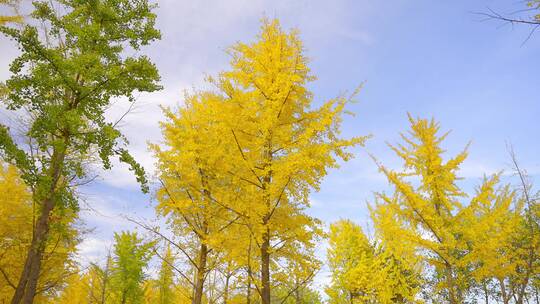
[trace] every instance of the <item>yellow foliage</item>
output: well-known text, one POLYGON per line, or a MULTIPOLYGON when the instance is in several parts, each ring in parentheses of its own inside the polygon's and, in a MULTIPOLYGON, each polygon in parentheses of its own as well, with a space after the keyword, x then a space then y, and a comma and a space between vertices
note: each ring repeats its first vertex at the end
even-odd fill
MULTIPOLYGON (((31 194, 27 187, 20 178, 18 171, 15 167, 0 162, 0 190, 3 194, 0 198, 0 302, 9 302, 13 294, 24 264, 24 256, 29 246, 32 236, 33 210, 31 194)), ((54 297, 54 293, 61 288, 64 282, 75 269, 75 264, 72 259, 72 255, 78 242, 76 231, 68 225, 75 217, 71 214, 64 218, 65 223, 58 223, 53 230, 46 249, 37 290, 36 303, 46 302, 49 298, 54 297)))
POLYGON ((466 202, 467 196, 457 185, 457 172, 467 155, 466 150, 445 162, 441 145, 448 133, 439 136, 439 125, 432 120, 416 119, 409 116, 411 126, 410 137, 402 135, 404 143, 390 148, 404 161, 404 171, 393 171, 379 164, 380 169, 386 176, 395 189, 395 195, 378 194, 376 204, 371 209, 375 226, 386 247, 399 256, 407 256, 411 259, 417 259, 433 269, 437 275, 435 286, 445 300, 451 303, 461 303, 474 281, 480 285, 486 279, 507 277, 515 271, 517 262, 516 254, 511 245, 515 241, 522 205, 516 199, 515 193, 508 186, 498 187, 499 177, 496 175, 485 179, 473 198, 466 202), (413 181, 410 177, 414 177, 418 182, 413 181))
POLYGON ((332 283, 326 290, 332 304, 349 303, 380 303, 385 304, 396 303, 415 302, 419 284, 416 271, 413 264, 402 259, 398 259, 390 252, 371 243, 362 231, 361 227, 348 220, 341 220, 330 225, 329 248, 327 254, 329 266, 332 273, 332 283))

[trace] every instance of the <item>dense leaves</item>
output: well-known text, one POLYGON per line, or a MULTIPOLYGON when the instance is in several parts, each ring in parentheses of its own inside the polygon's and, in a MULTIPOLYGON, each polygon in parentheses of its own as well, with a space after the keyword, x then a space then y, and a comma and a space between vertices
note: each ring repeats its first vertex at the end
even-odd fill
MULTIPOLYGON (((143 168, 127 150, 127 141, 116 121, 106 120, 107 112, 117 101, 135 102, 138 93, 160 90, 158 71, 150 59, 141 54, 141 48, 160 38, 153 6, 146 0, 60 0, 32 2, 34 12, 27 18, 0 16, 0 31, 18 46, 21 54, 10 64, 11 77, 0 85, 2 108, 23 121, 22 126, 0 124, 0 297, 1 303, 184 304, 288 304, 493 303, 540 303, 540 203, 526 172, 511 154, 519 186, 501 183, 503 172, 485 177, 473 192, 466 192, 460 183, 460 169, 467 158, 468 147, 451 158, 446 156, 444 146, 448 133, 441 134, 438 122, 409 115, 410 131, 401 135, 401 142, 389 147, 402 162, 402 168, 389 168, 374 155, 374 161, 389 183, 389 191, 377 193, 370 207, 372 221, 364 227, 346 218, 326 226, 308 212, 312 193, 319 190, 325 176, 354 157, 353 147, 363 146, 367 136, 342 138, 341 131, 346 108, 358 91, 318 103, 310 89, 316 77, 312 73, 298 31, 284 31, 277 20, 263 20, 257 38, 247 43, 239 42, 226 50, 230 57, 229 68, 207 79, 207 89, 186 93, 177 108, 163 108, 162 142, 151 139, 150 152, 156 159, 155 212, 163 222, 126 218, 145 232, 127 231, 116 233, 108 255, 97 261, 77 260, 76 247, 86 231, 78 224, 79 185, 92 181, 90 173, 97 166, 110 170, 116 159, 129 165, 144 192, 151 190, 143 168), (321 270, 329 270, 327 286, 316 285, 321 270), (320 259, 319 245, 327 245, 326 267, 320 259)), ((538 10, 539 1, 530 1, 532 11, 538 10)), ((17 5, 17 1, 0 0, 0 4, 17 5)), ((536 14, 529 23, 538 23, 536 14)))

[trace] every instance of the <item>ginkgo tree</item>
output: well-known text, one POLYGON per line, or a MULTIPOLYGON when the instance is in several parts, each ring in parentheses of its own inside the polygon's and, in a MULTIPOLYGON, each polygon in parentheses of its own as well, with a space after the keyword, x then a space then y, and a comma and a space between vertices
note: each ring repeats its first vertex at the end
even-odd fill
POLYGON ((306 215, 304 211, 309 205, 309 192, 319 189, 319 184, 330 168, 338 167, 338 159, 347 160, 353 156, 346 149, 363 143, 366 137, 343 139, 339 137, 342 118, 348 98, 340 97, 325 102, 319 107, 313 108, 313 95, 307 88, 307 84, 315 79, 308 66, 302 43, 296 31, 285 32, 277 20, 264 20, 257 40, 251 43, 239 43, 228 50, 231 56, 231 68, 210 81, 227 104, 227 109, 220 114, 225 125, 222 136, 234 145, 232 151, 222 160, 230 166, 229 173, 233 178, 233 185, 241 185, 245 198, 233 201, 228 207, 241 217, 249 228, 256 246, 260 265, 257 288, 263 304, 271 303, 271 263, 280 257, 280 249, 295 246, 312 246, 311 242, 319 230, 317 220, 306 215))
POLYGON ((31 16, 36 21, 20 27, 0 27, 0 32, 15 42, 22 52, 10 65, 11 76, 6 82, 2 102, 9 111, 27 112, 28 124, 22 140, 11 132, 8 126, 0 125, 0 153, 6 162, 17 166, 25 183, 32 189, 33 199, 40 211, 33 229, 32 240, 11 304, 32 303, 40 273, 45 246, 50 234, 50 228, 60 216, 61 210, 78 209, 74 186, 86 181, 90 162, 96 162, 106 169, 111 167, 111 158, 116 157, 121 161, 129 164, 140 182, 145 183, 144 171, 124 147, 125 140, 116 123, 106 120, 105 112, 117 98, 124 97, 133 103, 136 92, 151 92, 159 89, 157 69, 147 57, 136 53, 144 46, 159 38, 161 33, 154 27, 156 15, 152 12, 153 6, 148 1, 120 0, 96 1, 63 0, 59 1, 33 1, 34 10, 31 16), (27 148, 23 143, 31 143, 27 148), (60 215, 53 218, 54 213, 60 215))
POLYGON ((218 128, 222 101, 219 96, 208 92, 186 96, 184 106, 176 112, 165 108, 165 114, 169 121, 161 123, 165 141, 163 147, 156 145, 151 146, 158 160, 157 164, 160 187, 157 192, 158 204, 157 209, 159 213, 167 217, 172 230, 183 238, 192 242, 194 251, 182 250, 195 271, 193 303, 200 304, 203 298, 203 290, 208 273, 217 262, 212 260, 224 245, 227 229, 239 218, 223 206, 223 202, 233 200, 237 193, 227 177, 222 175, 223 158, 228 152, 229 145, 223 142, 222 129, 218 128))
POLYGON ((396 256, 371 240, 364 234, 361 227, 349 220, 341 220, 330 225, 329 242, 329 247, 327 252, 328 264, 332 274, 331 283, 326 289, 329 299, 329 303, 335 304, 356 303, 415 303, 419 289, 420 281, 417 265, 413 261, 409 261, 396 256))
POLYGON ((505 187, 498 186, 498 175, 486 178, 471 199, 458 185, 458 170, 468 154, 465 150, 446 161, 442 158, 444 152, 442 145, 448 133, 439 134, 440 126, 433 120, 414 118, 409 115, 410 129, 408 136, 402 133, 403 144, 389 146, 404 161, 404 170, 395 171, 379 164, 379 167, 395 190, 394 195, 378 194, 376 203, 372 208, 372 215, 377 232, 387 247, 399 256, 417 257, 425 264, 424 275, 430 274, 433 288, 429 290, 430 297, 452 303, 462 303, 469 297, 473 296, 470 289, 476 284, 475 278, 481 281, 487 276, 495 278, 504 276, 515 266, 508 251, 520 211, 519 203, 514 204, 516 197, 514 192, 505 187), (414 183, 411 177, 415 177, 418 181, 414 183))
MULTIPOLYGON (((20 177, 20 172, 14 166, 6 164, 0 161, 0 190, 3 194, 0 198, 0 302, 8 303, 15 291, 16 285, 25 261, 21 259, 21 254, 27 251, 31 243, 32 235, 32 226, 35 219, 35 206, 32 202, 32 195, 29 188, 20 177)), ((45 256, 42 262, 45 267, 41 270, 37 284, 36 299, 42 301, 52 297, 69 281, 71 276, 78 270, 74 259, 76 248, 80 241, 78 232, 75 226, 76 218, 75 214, 68 212, 63 214, 63 221, 57 221, 50 231, 50 238, 44 248, 45 256)))
MULTIPOLYGON (((364 142, 365 137, 340 139, 340 127, 348 98, 340 97, 324 102, 319 108, 313 108, 313 97, 306 84, 316 79, 310 72, 297 31, 287 32, 282 30, 277 20, 264 20, 257 40, 251 43, 239 43, 229 49, 231 68, 208 80, 214 88, 187 97, 184 106, 175 113, 169 110, 165 112, 170 121, 163 124, 166 150, 153 145, 158 161, 158 172, 162 186, 158 193, 160 211, 174 216, 198 238, 200 243, 199 260, 194 263, 200 273, 197 277, 204 277, 205 258, 210 247, 214 250, 218 247, 229 254, 239 245, 228 246, 226 228, 239 225, 247 229, 244 245, 249 243, 257 262, 248 266, 257 265, 259 269, 249 274, 249 281, 254 283, 263 304, 271 303, 272 274, 279 274, 279 260, 299 261, 305 258, 302 252, 309 252, 321 231, 318 220, 307 215, 304 210, 309 206, 309 192, 318 190, 320 182, 330 168, 338 168, 338 159, 347 160, 353 156, 347 149, 364 142)), ((200 303, 202 284, 196 282, 194 303, 200 303)), ((246 262, 245 251, 235 259, 246 262)))

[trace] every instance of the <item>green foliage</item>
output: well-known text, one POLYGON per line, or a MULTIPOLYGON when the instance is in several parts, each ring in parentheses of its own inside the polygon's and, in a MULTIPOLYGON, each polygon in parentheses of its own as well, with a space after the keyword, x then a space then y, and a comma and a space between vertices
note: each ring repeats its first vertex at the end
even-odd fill
POLYGON ((114 298, 117 303, 128 304, 133 304, 142 303, 144 299, 144 291, 142 285, 146 277, 144 271, 151 257, 151 249, 154 245, 153 241, 146 243, 138 236, 136 232, 123 232, 119 234, 115 233, 115 242, 111 282, 113 291, 114 298))
POLYGON ((156 15, 152 12, 153 6, 144 1, 115 0, 103 1, 83 1, 67 0, 54 4, 63 8, 55 10, 49 1, 34 1, 35 10, 31 16, 47 25, 48 29, 45 40, 34 25, 26 25, 21 28, 0 27, 0 32, 14 40, 23 53, 10 64, 12 75, 5 85, 5 104, 9 110, 26 109, 32 119, 26 135, 33 140, 38 157, 33 157, 15 144, 6 128, 2 127, 0 139, 0 150, 8 161, 21 169, 26 182, 38 189, 38 194, 48 189, 53 182, 50 171, 56 161, 60 163, 60 175, 70 178, 84 178, 86 174, 85 162, 94 156, 98 157, 106 170, 111 167, 111 157, 117 155, 121 161, 129 164, 147 192, 146 181, 143 170, 122 146, 126 141, 115 123, 106 121, 104 113, 115 98, 126 97, 131 102, 135 101, 134 93, 144 91, 151 92, 159 89, 159 76, 156 68, 147 57, 128 55, 161 36, 154 27, 156 15), (61 16, 58 11, 66 11, 61 16), (53 159, 52 155, 56 155, 59 159, 53 159))

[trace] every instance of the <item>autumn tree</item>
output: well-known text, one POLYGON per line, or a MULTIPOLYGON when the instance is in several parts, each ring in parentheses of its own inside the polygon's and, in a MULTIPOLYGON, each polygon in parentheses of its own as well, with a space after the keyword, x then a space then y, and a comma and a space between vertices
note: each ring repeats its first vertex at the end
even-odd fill
POLYGON ((459 168, 467 156, 466 150, 444 162, 442 144, 448 133, 439 134, 440 127, 436 121, 409 117, 411 128, 408 135, 402 134, 403 144, 389 146, 404 161, 404 169, 399 171, 392 170, 380 164, 379 167, 395 190, 394 195, 378 194, 378 200, 372 210, 372 214, 376 228, 385 245, 398 255, 405 256, 418 256, 423 262, 426 268, 424 274, 432 273, 434 288, 430 291, 433 295, 451 303, 463 303, 470 294, 470 289, 475 283, 475 277, 481 282, 483 277, 487 275, 495 278, 507 270, 513 268, 509 247, 514 231, 518 209, 513 208, 516 194, 504 186, 499 186, 497 175, 485 179, 471 198, 457 186, 459 168), (416 178, 419 182, 413 183, 409 178, 416 178))
POLYGON ((31 303, 35 295, 46 242, 49 238, 50 227, 59 217, 51 217, 59 210, 78 207, 73 186, 86 179, 89 161, 97 161, 106 169, 111 168, 111 158, 116 155, 121 161, 129 164, 140 182, 145 183, 144 171, 124 148, 125 139, 120 132, 116 123, 106 121, 104 111, 111 106, 114 99, 124 97, 133 103, 137 91, 150 92, 159 89, 157 70, 147 57, 132 54, 159 37, 159 32, 154 28, 155 18, 151 5, 146 1, 117 0, 97 1, 70 1, 33 1, 34 11, 31 15, 46 29, 46 33, 39 33, 38 27, 28 24, 22 27, 1 27, 0 31, 16 42, 22 53, 10 66, 12 77, 6 81, 7 94, 3 99, 4 106, 13 111, 26 110, 30 121, 25 136, 27 140, 18 140, 6 125, 0 128, 0 152, 6 161, 18 167, 25 182, 32 190, 33 199, 40 211, 35 224, 32 242, 11 304, 31 303), (27 149, 19 143, 30 142, 32 146, 27 149))
POLYGON ((112 283, 111 285, 112 274, 113 260, 110 251, 107 256, 103 267, 95 263, 91 263, 86 274, 88 278, 88 283, 89 303, 96 304, 104 304, 108 302, 111 297, 112 293, 112 283))
POLYGON ((489 298, 500 299, 502 303, 510 303, 514 297, 515 288, 510 286, 517 267, 521 262, 517 253, 520 252, 514 246, 518 237, 523 205, 509 186, 497 187, 499 180, 499 175, 495 175, 489 178, 485 178, 480 188, 476 190, 477 195, 472 199, 468 206, 464 207, 460 213, 464 226, 462 238, 467 241, 467 250, 462 263, 470 265, 471 274, 476 284, 483 291, 485 300, 489 298))
POLYGON ((368 239, 362 230, 360 226, 348 220, 341 220, 330 225, 329 242, 329 247, 327 252, 328 264, 332 273, 332 280, 326 291, 329 297, 329 303, 337 304, 344 303, 410 303, 414 301, 418 291, 419 283, 414 263, 398 258, 368 239))
POLYGON ((158 304, 170 304, 174 303, 174 271, 173 267, 174 263, 174 259, 172 251, 169 244, 166 248, 161 264, 158 277, 155 283, 158 290, 158 304))
POLYGON ((256 282, 262 303, 267 304, 271 303, 271 265, 280 258, 280 253, 284 248, 310 246, 314 236, 319 232, 317 220, 306 215, 304 211, 309 205, 309 193, 313 190, 318 190, 321 179, 326 175, 328 169, 338 167, 337 159, 348 160, 352 156, 346 149, 364 142, 365 137, 357 137, 346 140, 339 137, 342 115, 349 98, 341 97, 324 102, 319 108, 313 108, 313 96, 306 86, 315 79, 308 67, 302 44, 296 31, 288 33, 282 30, 277 20, 269 21, 264 20, 257 40, 251 43, 240 43, 230 48, 231 68, 210 81, 224 100, 227 108, 219 114, 224 123, 222 136, 226 142, 232 142, 233 153, 224 154, 223 162, 228 166, 227 173, 233 177, 232 184, 242 188, 244 198, 233 201, 228 207, 241 218, 252 234, 260 265, 256 282))
POLYGON ((513 297, 518 304, 526 303, 533 295, 538 303, 540 300, 540 191, 534 191, 534 186, 531 178, 525 169, 520 166, 512 147, 510 147, 510 154, 514 174, 518 177, 517 197, 522 207, 513 209, 521 214, 518 223, 513 227, 517 233, 511 243, 510 251, 516 266, 513 273, 507 280, 513 297))
POLYGON ((203 298, 205 281, 209 273, 218 261, 213 260, 223 245, 227 228, 239 218, 220 204, 234 200, 238 193, 231 184, 230 177, 223 176, 223 155, 227 153, 227 145, 223 143, 222 128, 216 127, 219 121, 223 103, 218 95, 208 93, 186 96, 185 105, 176 112, 169 109, 163 110, 168 120, 161 124, 165 141, 163 147, 155 145, 151 146, 158 160, 158 177, 160 181, 160 187, 157 192, 158 204, 157 211, 168 219, 169 224, 175 235, 182 237, 184 243, 189 242, 190 246, 176 245, 191 263, 195 273, 193 283, 193 304, 200 304, 203 298), (184 247, 192 249, 182 249, 184 247))
MULTIPOLYGON (((0 190, 3 194, 0 198, 0 302, 8 302, 14 294, 18 278, 24 265, 24 260, 21 259, 21 253, 27 251, 30 245, 32 237, 32 228, 35 211, 30 190, 21 178, 18 170, 13 166, 0 162, 0 190)), ((76 271, 76 265, 74 259, 75 249, 79 242, 78 232, 75 226, 76 216, 71 212, 67 211, 62 214, 63 220, 57 221, 51 229, 50 238, 45 245, 43 263, 44 267, 41 271, 37 284, 36 299, 43 301, 54 298, 57 293, 76 271)))
POLYGON ((66 286, 62 291, 59 297, 55 299, 55 303, 60 304, 85 304, 92 303, 89 294, 89 276, 86 274, 74 273, 68 278, 66 286))

